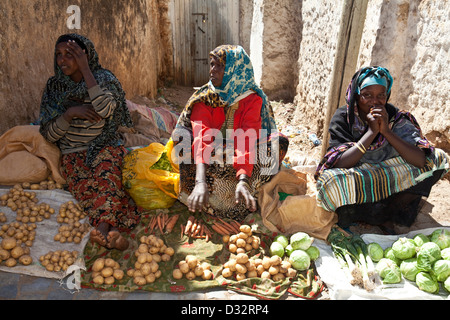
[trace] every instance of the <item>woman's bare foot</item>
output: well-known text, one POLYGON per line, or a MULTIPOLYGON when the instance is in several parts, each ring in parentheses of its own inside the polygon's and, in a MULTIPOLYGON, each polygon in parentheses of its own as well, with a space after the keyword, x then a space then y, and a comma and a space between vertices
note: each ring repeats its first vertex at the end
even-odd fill
POLYGON ((108 245, 107 243, 108 248, 112 249, 116 249, 122 251, 126 250, 128 248, 129 244, 128 240, 124 238, 116 228, 111 228, 111 229, 108 234, 107 239, 108 245))
POLYGON ((90 238, 93 242, 97 243, 101 246, 106 246, 107 244, 107 236, 110 228, 109 224, 105 223, 101 223, 96 227, 98 228, 93 229, 90 234, 90 238))

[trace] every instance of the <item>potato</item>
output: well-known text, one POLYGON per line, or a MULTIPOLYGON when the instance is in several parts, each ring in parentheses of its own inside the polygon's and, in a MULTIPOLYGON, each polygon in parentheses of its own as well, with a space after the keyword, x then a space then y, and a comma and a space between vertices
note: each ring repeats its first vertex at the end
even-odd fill
POLYGON ((17 246, 17 242, 15 238, 4 238, 1 243, 1 247, 6 250, 10 250, 17 246))
POLYGON ((97 259, 94 263, 92 267, 92 270, 95 271, 99 272, 100 271, 104 268, 105 264, 105 260, 104 258, 101 258, 97 259))
POLYGON ((159 268, 158 262, 157 264, 155 261, 151 261, 153 262, 150 262, 151 273, 155 273, 159 268))
POLYGON ((145 263, 141 265, 140 270, 141 272, 144 276, 150 274, 151 272, 151 267, 150 263, 145 263))
POLYGON ((139 254, 137 258, 137 262, 140 262, 138 263, 143 264, 147 262, 147 257, 145 253, 144 254, 140 253, 142 254, 139 254))
POLYGON ((166 248, 164 253, 170 256, 173 256, 174 254, 174 249, 172 247, 168 247, 166 248))
POLYGON ((273 266, 273 265, 268 269, 270 270, 268 270, 271 275, 275 275, 279 273, 279 266, 273 266))
POLYGON ((113 273, 113 277, 117 280, 119 280, 123 279, 124 275, 124 271, 120 269, 115 269, 113 273))
POLYGON ((272 280, 276 282, 279 281, 284 280, 285 278, 284 274, 280 273, 276 273, 278 274, 273 275, 272 280))
POLYGON ((10 258, 5 261, 5 265, 8 267, 12 267, 16 266, 17 262, 16 259, 12 258, 10 258))
POLYGON ((237 247, 236 244, 230 244, 228 248, 231 253, 235 253, 237 251, 237 247))
POLYGON ((180 263, 179 268, 181 271, 181 272, 185 274, 190 271, 189 265, 186 263, 182 264, 181 265, 180 263))
POLYGON ((192 280, 195 279, 196 276, 194 272, 192 271, 188 271, 190 272, 186 273, 186 277, 188 280, 192 280))
POLYGON ((203 274, 201 276, 203 280, 210 280, 212 277, 212 271, 208 269, 204 269, 203 272, 203 274))
POLYGON ((270 258, 271 265, 279 265, 282 261, 281 257, 277 255, 275 255, 271 257, 270 258))
POLYGON ((204 270, 210 270, 211 266, 208 262, 203 262, 200 264, 204 270))
POLYGON ((186 256, 185 260, 187 263, 190 269, 194 269, 197 265, 198 264, 198 260, 197 257, 188 255, 189 256, 186 256))
POLYGON ((110 276, 106 278, 105 277, 104 282, 105 284, 110 285, 114 284, 115 280, 116 279, 112 276, 110 276))
POLYGON ((230 239, 230 235, 225 235, 222 237, 223 243, 228 243, 230 239))
POLYGON ((135 270, 136 269, 130 269, 126 271, 127 275, 127 276, 132 277, 134 276, 135 270))
POLYGON ((247 254, 243 253, 239 253, 238 255, 237 253, 236 259, 237 263, 244 264, 246 264, 248 262, 249 258, 247 254))
POLYGON ((110 267, 106 267, 101 270, 101 275, 105 278, 109 277, 113 275, 113 269, 110 267))
POLYGON ((251 227, 248 225, 241 225, 239 229, 242 232, 246 233, 250 233, 251 231, 251 227))
POLYGON ((246 243, 245 239, 242 239, 240 238, 236 240, 236 246, 239 248, 244 248, 246 244, 246 243))
POLYGON ((265 271, 260 275, 261 279, 270 279, 271 277, 270 273, 267 271, 265 271))
POLYGON ((96 276, 93 280, 94 283, 100 285, 104 284, 104 279, 101 275, 97 275, 99 276, 96 276))
POLYGON ((230 259, 228 262, 227 266, 230 270, 231 271, 233 272, 237 270, 236 269, 237 261, 234 259, 230 259))
POLYGON ((246 277, 245 273, 237 273, 236 276, 236 280, 238 281, 245 280, 246 278, 246 277))
POLYGON ((4 249, 0 249, 0 261, 9 259, 10 257, 10 253, 9 251, 4 249))
POLYGON ((182 278, 183 276, 183 272, 179 269, 174 269, 172 273, 174 279, 178 280, 182 278))
POLYGON ((198 265, 194 268, 194 270, 193 271, 196 276, 198 277, 203 275, 204 271, 202 267, 198 265))
POLYGON ((247 267, 246 269, 245 265, 237 263, 236 266, 236 272, 238 273, 245 274, 247 271, 247 267))
POLYGON ((151 273, 147 275, 146 274, 145 279, 146 283, 153 283, 156 279, 155 274, 151 273))
POLYGON ((224 268, 222 271, 222 276, 226 278, 228 278, 232 276, 232 273, 230 269, 228 268, 224 268))
POLYGON ((146 281, 144 277, 140 276, 134 278, 134 283, 139 286, 142 286, 146 284, 146 281))
POLYGON ((109 267, 114 268, 116 263, 115 260, 111 259, 112 258, 108 258, 106 259, 105 260, 105 264, 104 262, 105 267, 109 267))
POLYGON ((258 274, 256 270, 251 270, 253 271, 248 271, 246 275, 247 277, 248 278, 255 278, 259 275, 258 274))
POLYGON ((10 253, 13 258, 17 259, 23 255, 25 254, 25 252, 23 248, 19 246, 17 246, 12 249, 10 253))

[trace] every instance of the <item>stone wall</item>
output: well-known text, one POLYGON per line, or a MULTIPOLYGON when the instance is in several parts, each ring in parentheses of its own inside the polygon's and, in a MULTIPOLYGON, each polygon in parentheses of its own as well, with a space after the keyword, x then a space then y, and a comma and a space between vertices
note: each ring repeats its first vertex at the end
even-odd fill
POLYGON ((69 1, 53 0, 1 0, 0 5, 0 77, 0 134, 16 125, 27 124, 35 120, 38 114, 42 92, 47 80, 53 73, 53 55, 55 42, 60 34, 75 32, 85 35, 93 41, 99 54, 101 64, 112 71, 120 80, 129 98, 137 95, 156 96, 159 80, 170 75, 170 61, 164 48, 171 48, 167 43, 170 39, 169 34, 160 31, 168 29, 166 14, 168 0, 123 0, 119 1, 101 0, 73 0, 69 1), (66 13, 69 5, 77 5, 80 9, 81 30, 69 30, 67 21, 74 13, 66 13))

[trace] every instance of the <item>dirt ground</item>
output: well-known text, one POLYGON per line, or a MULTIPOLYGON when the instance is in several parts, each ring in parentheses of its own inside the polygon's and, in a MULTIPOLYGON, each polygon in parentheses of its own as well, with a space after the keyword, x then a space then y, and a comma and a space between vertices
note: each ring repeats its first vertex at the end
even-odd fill
MULTIPOLYGON (((273 101, 272 104, 277 121, 278 129, 284 133, 289 135, 290 139, 289 151, 287 155, 289 162, 294 166, 300 166, 314 168, 321 156, 321 146, 315 147, 308 137, 308 133, 305 129, 296 127, 291 121, 290 117, 295 106, 291 103, 284 104, 284 103, 273 101)), ((450 172, 445 177, 440 180, 432 189, 430 196, 426 199, 422 200, 422 207, 418 216, 415 222, 410 228, 399 226, 395 226, 395 231, 399 234, 406 233, 412 230, 417 230, 442 226, 450 226, 450 172)), ((159 102, 167 104, 173 111, 181 112, 185 104, 194 91, 191 87, 172 86, 174 87, 160 89, 160 98, 159 102)), ((359 224, 350 229, 357 233, 377 233, 382 234, 382 231, 377 227, 359 224)))

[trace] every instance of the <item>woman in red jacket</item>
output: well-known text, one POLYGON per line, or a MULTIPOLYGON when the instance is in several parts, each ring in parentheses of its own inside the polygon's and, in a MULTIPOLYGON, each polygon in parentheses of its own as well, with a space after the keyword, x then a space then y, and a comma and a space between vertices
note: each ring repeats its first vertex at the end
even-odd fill
POLYGON ((180 164, 180 200, 193 212, 204 210, 215 215, 241 220, 251 211, 257 211, 257 190, 277 172, 288 147, 288 139, 277 133, 273 112, 265 94, 255 83, 252 65, 249 57, 241 46, 223 45, 210 52, 210 81, 192 95, 180 117, 172 137, 175 143, 184 142, 186 151, 180 164))

